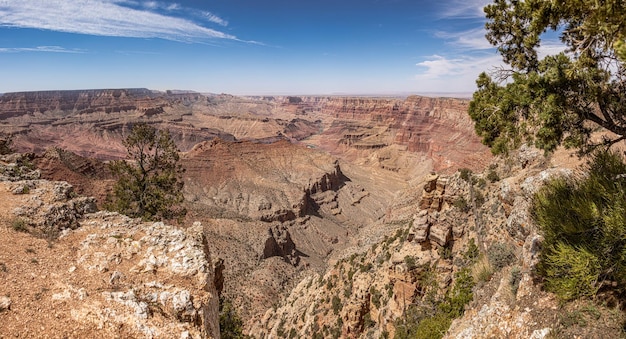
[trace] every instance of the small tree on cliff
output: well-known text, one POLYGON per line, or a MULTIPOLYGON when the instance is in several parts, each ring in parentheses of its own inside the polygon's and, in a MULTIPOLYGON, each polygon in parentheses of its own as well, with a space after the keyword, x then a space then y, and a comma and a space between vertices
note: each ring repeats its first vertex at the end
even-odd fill
POLYGON ((129 160, 114 161, 110 166, 113 173, 117 176, 118 180, 113 189, 113 198, 110 205, 111 209, 132 217, 140 217, 145 220, 159 220, 183 217, 187 211, 179 206, 183 199, 182 191, 183 183, 180 177, 184 171, 179 162, 178 151, 174 142, 171 138, 169 132, 158 130, 144 123, 133 125, 131 132, 123 142, 128 152, 129 160))
POLYGON ((538 147, 549 152, 561 144, 577 147, 585 153, 600 145, 609 146, 626 138, 626 19, 626 6, 620 1, 571 0, 557 1, 531 0, 496 0, 485 8, 488 41, 497 48, 509 68, 497 72, 495 80, 483 72, 477 80, 478 90, 474 95, 468 112, 475 122, 476 131, 491 148, 493 153, 501 153, 526 141, 532 141, 538 147), (542 35, 549 30, 560 33, 560 37, 567 51, 555 55, 547 56, 542 59, 538 53, 542 35), (600 143, 590 144, 589 133, 601 126, 612 133, 600 143))
POLYGON ((4 155, 13 153, 12 144, 12 135, 0 132, 0 155, 4 155))

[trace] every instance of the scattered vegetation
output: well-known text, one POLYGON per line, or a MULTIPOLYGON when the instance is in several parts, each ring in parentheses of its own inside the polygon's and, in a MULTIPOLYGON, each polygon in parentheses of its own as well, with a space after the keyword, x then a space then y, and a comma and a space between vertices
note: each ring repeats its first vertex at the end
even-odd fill
POLYGON ((416 268, 417 266, 415 259, 413 256, 406 255, 404 258, 404 262, 406 265, 408 270, 412 270, 416 268))
POLYGON ((459 170, 460 174, 460 178, 465 181, 469 183, 471 183, 472 177, 472 172, 470 169, 466 168, 462 168, 460 169, 459 170))
POLYGON ((371 300, 372 304, 377 308, 380 308, 381 306, 381 301, 382 293, 373 286, 371 286, 369 292, 370 290, 371 300))
POLYGON ((182 188, 183 183, 180 177, 184 171, 179 162, 178 150, 168 131, 160 131, 144 123, 133 125, 132 131, 123 142, 128 151, 129 161, 116 161, 111 163, 110 168, 118 180, 113 189, 113 195, 106 207, 132 217, 140 217, 145 220, 157 220, 183 218, 187 211, 179 205, 183 202, 182 188))
POLYGON ((453 319, 460 317, 464 312, 464 306, 472 300, 474 283, 470 270, 466 267, 455 274, 455 281, 453 287, 447 292, 443 298, 437 298, 437 291, 436 280, 432 279, 427 272, 421 277, 420 281, 429 287, 430 295, 425 296, 422 303, 411 304, 405 313, 404 317, 400 318, 396 321, 396 332, 394 338, 398 339, 411 338, 417 338, 434 339, 443 337, 450 325, 453 319))
POLYGON ((466 199, 462 196, 458 196, 453 202, 453 205, 456 209, 457 208, 462 212, 467 213, 465 212, 469 212, 470 208, 470 206, 466 199))
POLYGON ((343 307, 343 305, 340 298, 339 297, 335 295, 332 299, 332 309, 334 314, 337 315, 339 314, 343 307))
POLYGON ((518 266, 514 266, 511 270, 510 272, 509 283, 511 287, 511 291, 513 295, 516 295, 517 293, 522 276, 521 268, 518 266))
POLYGON ((463 254, 463 259, 469 263, 470 264, 475 262, 479 255, 480 254, 479 249, 475 242, 474 238, 470 238, 468 243, 468 247, 466 251, 463 254))
POLYGON ((609 152, 597 152, 586 166, 587 175, 576 179, 557 178, 546 184, 535 196, 533 201, 532 214, 543 233, 545 240, 538 272, 546 278, 546 288, 565 301, 587 296, 594 296, 601 287, 623 293, 626 287, 626 166, 619 155, 609 152))
POLYGON ((477 283, 481 283, 486 282, 490 280, 494 272, 493 268, 488 259, 485 255, 481 255, 476 262, 472 267, 472 275, 477 283))
POLYGON ((11 228, 16 231, 21 232, 28 232, 28 224, 24 219, 17 217, 19 218, 14 218, 11 223, 11 228))
POLYGON ((14 153, 14 150, 12 149, 13 137, 12 135, 4 134, 5 133, 0 133, 0 155, 4 155, 14 153))
POLYGON ((490 169, 486 176, 487 180, 488 180, 492 183, 496 182, 500 180, 500 178, 496 171, 494 169, 490 169))
POLYGON ((220 337, 226 339, 246 339, 251 338, 243 334, 243 323, 233 306, 231 302, 221 297, 219 301, 220 316, 219 320, 220 332, 220 337))
POLYGON ((490 263, 493 268, 498 271, 514 262, 516 258, 513 248, 509 245, 504 243, 493 243, 487 250, 487 255, 490 263))

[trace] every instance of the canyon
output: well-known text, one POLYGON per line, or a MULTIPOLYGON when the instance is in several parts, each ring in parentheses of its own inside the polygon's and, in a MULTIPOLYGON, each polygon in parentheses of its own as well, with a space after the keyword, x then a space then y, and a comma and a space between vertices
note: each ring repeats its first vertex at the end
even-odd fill
POLYGON ((506 243, 523 269, 518 295, 503 293, 512 265, 479 288, 467 316, 453 323, 450 332, 481 331, 486 318, 480 307, 499 310, 509 332, 489 332, 495 336, 539 336, 547 328, 555 328, 541 318, 556 308, 554 299, 533 284, 531 268, 536 262, 537 234, 526 211, 529 201, 527 178, 538 178, 552 166, 574 166, 567 152, 550 160, 533 148, 525 148, 505 159, 494 158, 476 135, 467 111, 469 100, 431 97, 247 96, 139 89, 87 90, 7 93, 0 96, 0 135, 10 135, 15 153, 0 158, 0 220, 4 240, 0 261, 0 333, 56 337, 90 335, 144 337, 219 338, 218 299, 230 301, 241 319, 244 333, 259 338, 288 337, 394 337, 408 304, 419 303, 428 289, 418 277, 434 271, 435 295, 443 295, 454 286, 459 271, 471 264, 461 259, 473 242, 484 252, 496 243, 506 243), (181 153, 186 214, 185 220, 147 223, 103 210, 115 179, 106 163, 128 156, 122 141, 136 123, 146 123, 169 132, 181 153), (47 264, 47 271, 38 273, 36 264, 20 259, 26 247, 47 264), (55 317, 30 324, 22 319, 54 309, 55 317), (462 178, 459 169, 472 173, 481 186, 462 178), (497 173, 503 180, 487 180, 489 172, 497 173), (524 328, 515 327, 520 318, 528 323, 524 328), (540 304, 529 311, 518 306, 540 304), (483 203, 472 205, 479 193, 483 203), (65 329, 61 321, 71 321, 65 329))

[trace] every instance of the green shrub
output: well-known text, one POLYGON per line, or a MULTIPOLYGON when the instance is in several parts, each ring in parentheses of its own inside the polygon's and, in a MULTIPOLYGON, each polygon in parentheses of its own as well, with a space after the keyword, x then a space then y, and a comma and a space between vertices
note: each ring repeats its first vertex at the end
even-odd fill
POLYGON ((466 252, 463 253, 463 259, 470 263, 471 263, 475 262, 479 255, 480 254, 479 249, 475 242, 474 238, 470 238, 468 243, 468 247, 466 251, 466 252))
POLYGON ((333 313, 337 316, 342 309, 343 307, 343 305, 340 298, 339 297, 335 295, 332 299, 332 305, 333 313))
POLYGON ((11 228, 16 231, 21 232, 27 232, 28 230, 27 225, 28 227, 28 224, 24 219, 20 218, 15 218, 11 223, 11 228))
POLYGON ((226 339, 245 339, 250 338, 243 334, 243 323, 230 301, 221 297, 219 301, 220 315, 219 321, 220 331, 220 337, 226 339))
POLYGON ((370 287, 371 300, 372 304, 373 304, 377 307, 375 308, 380 308, 381 304, 381 299, 382 295, 380 291, 379 291, 373 286, 370 287))
POLYGON ((463 212, 467 212, 470 210, 470 206, 466 199, 462 196, 458 196, 453 202, 453 206, 457 208, 461 211, 463 212))
POLYGON ((460 169, 459 170, 460 174, 460 178, 469 183, 472 177, 472 172, 470 169, 466 168, 462 168, 460 169))
POLYGON ((488 180, 492 183, 496 182, 500 180, 500 178, 496 171, 494 169, 490 169, 486 177, 487 177, 487 181, 488 180))
POLYGON ((490 246, 487 250, 488 259, 492 266, 496 270, 500 270, 505 267, 514 262, 516 258, 513 249, 509 245, 501 243, 497 243, 490 246))
POLYGON ((594 254, 583 248, 576 248, 567 244, 559 243, 554 250, 545 256, 546 274, 549 278, 546 283, 546 287, 550 290, 554 291, 562 300, 569 300, 587 296, 593 296, 597 291, 601 270, 600 261, 594 254))
POLYGON ((452 323, 452 319, 445 314, 441 313, 435 314, 435 316, 423 319, 417 326, 415 332, 415 336, 412 338, 421 339, 437 339, 442 338, 452 323))
POLYGON ((626 286, 626 189, 626 165, 619 155, 609 152, 597 152, 585 168, 587 175, 571 179, 558 178, 548 182, 533 198, 532 215, 542 231, 545 240, 538 272, 546 278, 546 288, 556 294, 564 301, 594 295, 603 281, 611 281, 615 291, 623 291, 626 286))
POLYGON ((423 301, 421 307, 415 304, 411 304, 405 313, 403 317, 398 318, 395 324, 396 330, 394 338, 398 339, 413 338, 418 338, 437 339, 442 338, 448 329, 453 319, 460 317, 464 312, 465 305, 471 301, 473 297, 472 289, 474 286, 474 281, 468 268, 464 268, 455 274, 455 281, 453 286, 444 297, 432 300, 423 301))
POLYGON ((412 270, 417 267, 415 259, 413 256, 406 255, 404 258, 404 262, 406 265, 408 270, 412 270))

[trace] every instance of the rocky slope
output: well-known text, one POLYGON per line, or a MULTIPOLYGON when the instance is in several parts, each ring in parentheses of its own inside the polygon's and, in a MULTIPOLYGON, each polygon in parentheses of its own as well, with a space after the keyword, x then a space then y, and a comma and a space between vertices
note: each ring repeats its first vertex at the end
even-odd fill
POLYGON ((95 212, 95 199, 76 196, 70 184, 39 179, 39 172, 26 165, 21 154, 0 158, 0 232, 3 240, 0 244, 0 333, 18 337, 76 338, 81 337, 219 338, 218 293, 216 289, 214 267, 208 249, 208 242, 199 223, 185 230, 158 223, 144 223, 114 213, 95 212))
POLYGON ((252 326, 251 333, 257 337, 328 337, 361 338, 406 336, 405 328, 423 323, 422 331, 430 331, 434 328, 447 338, 476 338, 621 337, 626 316, 616 303, 608 307, 584 301, 563 305, 558 303, 555 296, 542 290, 540 281, 534 273, 542 241, 528 211, 532 194, 550 177, 572 175, 580 161, 569 157, 566 152, 560 151, 549 159, 536 149, 524 147, 509 158, 495 160, 490 169, 478 174, 458 173, 451 176, 432 175, 424 177, 420 186, 407 189, 391 208, 385 219, 385 224, 396 226, 382 240, 368 242, 364 237, 360 245, 338 254, 324 273, 307 275, 278 306, 267 311, 264 317, 252 326), (469 290, 473 295, 462 316, 453 321, 448 331, 441 303, 456 296, 465 273, 477 284, 469 290))

